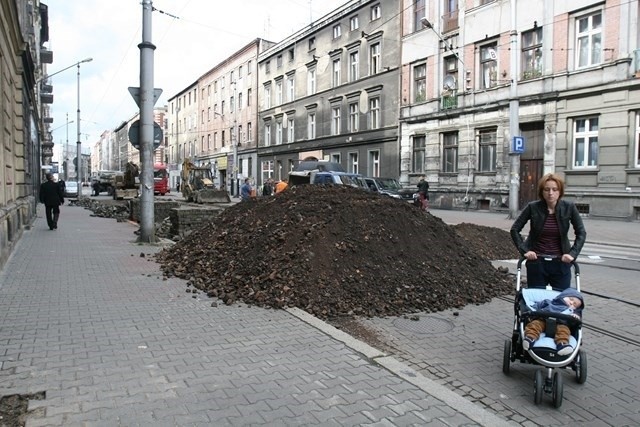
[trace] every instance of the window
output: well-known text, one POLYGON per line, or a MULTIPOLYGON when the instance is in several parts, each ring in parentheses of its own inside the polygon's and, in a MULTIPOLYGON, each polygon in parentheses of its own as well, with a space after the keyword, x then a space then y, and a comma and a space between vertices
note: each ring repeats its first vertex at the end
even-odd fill
POLYGON ((449 133, 445 133, 442 135, 443 139, 443 154, 442 171, 445 173, 457 173, 458 169, 457 167, 458 149, 458 136, 457 132, 451 132, 449 133))
POLYGON ((596 167, 598 164, 598 153, 599 149, 598 142, 598 117, 590 117, 592 118, 575 119, 574 148, 574 168, 596 167))
POLYGON ((371 19, 372 21, 378 19, 380 19, 381 15, 381 9, 379 4, 378 4, 371 7, 371 15, 370 13, 371 19))
POLYGON ((247 75, 251 74, 252 72, 252 60, 249 60, 247 63, 247 75))
POLYGON ((350 18, 350 31, 353 31, 358 29, 359 28, 359 24, 358 15, 356 15, 350 18))
POLYGON ((273 160, 270 160, 266 161, 262 161, 261 166, 261 170, 262 182, 264 182, 268 180, 269 179, 273 178, 274 168, 274 164, 273 160))
POLYGON ((307 95, 311 95, 316 93, 316 69, 314 68, 310 68, 307 72, 307 95))
POLYGON ((205 150, 205 136, 202 136, 201 139, 200 149, 200 153, 203 153, 205 150))
POLYGON ((542 75, 542 28, 535 28, 535 29, 522 33, 522 79, 525 80, 538 77, 542 75))
POLYGON ((336 163, 340 164, 341 162, 341 157, 340 153, 332 153, 330 157, 330 161, 336 163))
POLYGON ((636 154, 635 167, 640 167, 640 112, 636 114, 636 133, 635 131, 636 137, 635 136, 636 141, 636 154))
POLYGON ((491 129, 484 129, 479 131, 479 149, 478 168, 479 172, 496 172, 496 154, 497 132, 496 128, 491 129))
POLYGON ((369 176, 375 177, 379 177, 380 175, 380 153, 378 150, 374 150, 369 152, 369 176))
POLYGON ((311 37, 308 41, 308 50, 310 51, 315 49, 315 37, 311 37))
POLYGON ((207 121, 209 122, 211 119, 211 109, 209 106, 207 109, 207 121))
POLYGON ((423 27, 421 20, 422 18, 426 17, 425 4, 425 0, 414 0, 414 31, 420 31, 423 27))
POLYGON ((333 87, 339 86, 341 82, 341 63, 340 59, 336 59, 333 61, 332 72, 332 83, 333 87))
POLYGON ((239 79, 243 77, 243 67, 241 64, 238 68, 238 77, 239 79))
POLYGON ((480 47, 480 57, 481 79, 481 88, 485 89, 493 87, 497 85, 497 55, 496 50, 497 46, 496 42, 491 44, 480 47))
POLYGON ((243 99, 243 95, 241 91, 239 94, 238 92, 238 110, 240 110, 242 109, 243 99))
POLYGON ((225 147, 226 143, 225 131, 223 130, 221 133, 221 147, 225 147))
POLYGON ((247 124, 247 139, 248 141, 252 141, 252 124, 253 123, 249 122, 247 124))
POLYGON ((316 135, 316 114, 314 113, 309 113, 307 117, 307 135, 308 139, 315 139, 316 135))
POLYGON ((283 63, 283 59, 281 54, 276 57, 276 66, 278 69, 282 67, 283 63))
POLYGON ((221 115, 224 115, 225 113, 225 101, 222 101, 221 104, 221 115))
POLYGON ((265 124, 265 131, 264 142, 264 146, 270 146, 271 144, 271 124, 267 123, 269 124, 265 124))
POLYGON ((602 62, 602 12, 600 11, 576 19, 576 60, 577 68, 587 67, 598 64, 602 62))
POLYGON ((232 113, 235 111, 235 100, 233 96, 231 96, 229 106, 231 114, 232 113))
POLYGON ((349 54, 349 81, 352 82, 358 79, 359 75, 359 53, 358 51, 354 51, 349 54))
POLYGON ((333 26, 333 38, 336 39, 340 37, 341 35, 341 28, 340 24, 333 26))
POLYGON ((235 82, 234 71, 230 71, 230 83, 234 83, 235 82))
POLYGON ((358 123, 359 125, 359 112, 358 103, 357 102, 349 104, 349 131, 352 132, 358 132, 359 128, 358 123))
POLYGON ((271 72, 271 66, 270 61, 266 61, 265 64, 265 73, 268 74, 271 72))
POLYGON ((348 164, 348 171, 351 173, 355 173, 355 174, 359 173, 358 157, 358 153, 356 152, 354 153, 349 153, 348 155, 349 159, 348 164))
POLYGON ((425 158, 426 148, 426 137, 423 135, 417 135, 413 137, 412 169, 412 173, 424 173, 425 158))
POLYGON ((267 85, 266 87, 265 85, 265 101, 264 99, 266 109, 271 108, 271 97, 272 99, 271 90, 271 85, 267 85))
POLYGON ((288 118, 287 121, 287 134, 288 132, 287 138, 287 142, 291 143, 295 141, 295 122, 293 118, 288 118))
POLYGON ((292 75, 287 77, 287 91, 288 99, 286 99, 290 102, 295 100, 295 76, 292 75))
POLYGON ((238 129, 237 133, 238 137, 238 143, 245 143, 245 140, 242 128, 242 125, 238 125, 238 129))
POLYGON ((369 129, 378 129, 380 126, 380 98, 371 98, 369 101, 369 129))
POLYGON ((276 121, 276 140, 275 144, 277 145, 281 145, 283 141, 283 127, 282 122, 278 121, 277 123, 276 121))
MULTIPOLYGON (((444 64, 444 76, 445 80, 450 75, 453 79, 453 81, 456 81, 458 70, 457 65, 459 60, 454 56, 449 56, 444 58, 443 62, 444 64)), ((444 89, 444 80, 442 86, 444 89)), ((451 78, 448 79, 451 80, 451 78)))
POLYGON ((414 102, 422 102, 426 101, 426 64, 422 64, 414 66, 414 102))
POLYGON ((336 135, 340 134, 340 107, 333 107, 332 110, 331 131, 331 135, 336 135))
POLYGON ((295 52, 293 48, 292 48, 288 50, 288 58, 289 62, 293 62, 295 58, 295 52))
POLYGON ((276 105, 281 105, 283 102, 283 84, 282 80, 278 80, 276 83, 276 105))
POLYGON ((247 107, 251 106, 252 104, 252 90, 253 89, 249 88, 247 90, 247 107))
POLYGON ((370 75, 376 74, 380 72, 381 66, 381 47, 379 42, 370 46, 370 75))

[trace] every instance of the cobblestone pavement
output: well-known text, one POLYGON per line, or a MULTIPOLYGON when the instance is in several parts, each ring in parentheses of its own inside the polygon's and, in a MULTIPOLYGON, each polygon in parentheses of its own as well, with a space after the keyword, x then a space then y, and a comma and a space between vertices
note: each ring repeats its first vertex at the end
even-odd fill
MULTIPOLYGON (((504 341, 510 338, 513 325, 513 298, 494 299, 491 303, 438 313, 422 313, 417 321, 404 318, 366 319, 359 321, 390 347, 389 354, 425 376, 455 391, 466 398, 520 425, 640 426, 640 360, 636 355, 640 346, 640 326, 637 321, 640 304, 640 289, 638 285, 640 229, 637 223, 586 220, 588 242, 581 256, 581 288, 587 293, 583 349, 588 356, 588 379, 584 385, 576 384, 574 371, 562 370, 564 382, 564 398, 562 408, 553 408, 550 395, 545 395, 541 405, 533 404, 533 375, 538 366, 523 364, 517 361, 511 364, 511 372, 508 377, 501 372, 504 341)), ((466 222, 508 229, 512 223, 504 215, 498 214, 434 210, 433 214, 452 224, 466 222)), ((516 272, 515 260, 510 262, 495 262, 516 272)))
POLYGON ((185 283, 176 279, 164 280, 151 256, 160 247, 135 244, 134 225, 90 216, 89 210, 64 205, 58 230, 50 231, 41 215, 22 237, 0 275, 0 396, 45 392, 43 400, 30 400, 27 426, 109 425, 179 425, 306 425, 443 426, 508 425, 501 417, 463 398, 398 361, 351 338, 299 310, 269 310, 241 305, 221 306, 200 294, 187 293, 185 283))

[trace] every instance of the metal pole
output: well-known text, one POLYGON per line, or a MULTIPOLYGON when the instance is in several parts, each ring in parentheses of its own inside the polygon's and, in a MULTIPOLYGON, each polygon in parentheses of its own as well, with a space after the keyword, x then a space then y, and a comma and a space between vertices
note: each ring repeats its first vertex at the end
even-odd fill
MULTIPOLYGON (((517 86, 518 72, 517 68, 518 62, 517 37, 516 0, 511 0, 511 17, 512 29, 510 35, 510 56, 511 78, 510 95, 509 110, 510 124, 509 129, 510 139, 509 144, 511 149, 513 137, 520 135, 518 114, 519 108, 519 101, 517 97, 517 86)), ((519 209, 519 197, 520 177, 519 173, 520 165, 520 157, 518 153, 510 152, 510 174, 509 197, 509 219, 516 219, 519 209)))
POLYGON ((233 82, 234 90, 233 88, 234 110, 234 124, 232 137, 233 149, 233 177, 232 184, 233 188, 232 195, 239 196, 238 167, 238 149, 237 151, 238 143, 237 116, 237 96, 236 91, 237 87, 236 82, 233 82))
POLYGON ((151 43, 152 27, 152 0, 142 0, 143 14, 142 41, 138 46, 140 50, 140 126, 139 130, 141 171, 140 178, 140 229, 139 242, 156 243, 154 216, 153 148, 154 124, 153 118, 154 92, 154 51, 156 47, 151 43))
POLYGON ((80 61, 77 64, 77 116, 76 120, 77 128, 77 150, 76 157, 77 161, 76 172, 76 176, 78 188, 78 197, 80 197, 81 189, 81 142, 80 107, 80 61))
POLYGON ((66 165, 65 172, 65 180, 68 181, 69 179, 69 146, 68 148, 69 142, 69 130, 68 125, 69 127, 68 112, 66 115, 66 133, 65 154, 66 165))

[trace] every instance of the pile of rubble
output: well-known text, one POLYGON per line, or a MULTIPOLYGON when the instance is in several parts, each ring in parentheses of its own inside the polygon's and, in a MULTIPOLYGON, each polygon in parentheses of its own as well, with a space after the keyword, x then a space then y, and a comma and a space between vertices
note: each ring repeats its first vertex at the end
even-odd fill
POLYGON ((129 205, 128 201, 106 200, 99 200, 83 197, 76 200, 74 204, 78 206, 81 206, 92 211, 94 217, 113 218, 120 222, 128 221, 131 217, 129 205))
POLYGON ((343 186, 296 186, 275 196, 237 204, 219 214, 216 220, 155 256, 165 275, 187 279, 190 292, 202 291, 229 304, 241 301, 247 304, 273 308, 298 307, 324 319, 342 316, 390 316, 421 311, 436 311, 487 302, 494 297, 514 292, 512 279, 494 268, 487 257, 488 251, 478 251, 478 245, 501 247, 517 256, 506 232, 493 228, 475 246, 439 219, 405 202, 343 186))

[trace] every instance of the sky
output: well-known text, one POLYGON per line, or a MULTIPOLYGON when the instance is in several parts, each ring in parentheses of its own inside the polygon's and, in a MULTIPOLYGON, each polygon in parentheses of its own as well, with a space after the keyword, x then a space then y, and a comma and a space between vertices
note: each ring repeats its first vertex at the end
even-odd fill
MULTIPOLYGON (((140 87, 140 50, 137 45, 142 41, 142 0, 40 0, 49 7, 49 41, 45 44, 53 53, 53 63, 48 65, 47 72, 50 75, 69 67, 50 78, 53 85, 54 102, 51 107, 54 160, 59 160, 60 149, 68 143, 68 150, 75 153, 78 129, 76 123, 78 104, 78 69, 74 64, 90 57, 92 61, 80 64, 80 132, 83 152, 89 152, 105 130, 112 130, 135 115, 139 110, 127 87, 140 87)), ((167 101, 226 58, 256 38, 278 42, 344 4, 349 0, 154 0, 151 5, 158 10, 152 14, 151 24, 152 30, 151 41, 156 47, 154 54, 154 87, 163 91, 155 106, 165 105, 167 101)))

